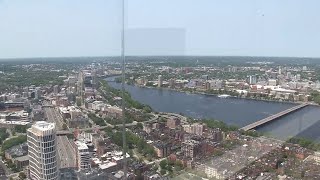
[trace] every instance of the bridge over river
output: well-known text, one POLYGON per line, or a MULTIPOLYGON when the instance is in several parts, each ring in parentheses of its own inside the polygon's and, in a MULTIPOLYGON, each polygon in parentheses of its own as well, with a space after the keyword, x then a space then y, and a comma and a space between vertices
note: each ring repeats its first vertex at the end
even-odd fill
POLYGON ((288 109, 280 112, 276 114, 270 116, 266 118, 260 120, 256 122, 250 124, 239 129, 246 131, 257 128, 257 127, 270 122, 279 118, 293 112, 305 107, 309 105, 309 103, 303 103, 288 109))

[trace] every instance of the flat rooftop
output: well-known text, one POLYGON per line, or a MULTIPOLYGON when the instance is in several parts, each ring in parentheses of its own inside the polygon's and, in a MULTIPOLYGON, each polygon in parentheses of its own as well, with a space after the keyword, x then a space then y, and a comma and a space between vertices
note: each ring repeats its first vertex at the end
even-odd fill
POLYGON ((36 128, 37 130, 44 131, 48 130, 55 129, 55 124, 53 123, 49 123, 45 121, 37 121, 33 126, 33 128, 36 128))
POLYGON ((88 147, 84 142, 80 141, 75 141, 75 143, 77 146, 79 150, 88 149, 88 147))

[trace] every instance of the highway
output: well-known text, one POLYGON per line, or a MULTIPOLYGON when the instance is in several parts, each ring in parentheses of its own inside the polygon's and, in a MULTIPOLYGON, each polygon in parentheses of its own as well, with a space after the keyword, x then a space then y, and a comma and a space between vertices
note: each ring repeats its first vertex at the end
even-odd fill
POLYGON ((65 136, 57 136, 57 154, 59 158, 58 159, 58 164, 60 168, 76 167, 76 155, 75 151, 70 143, 69 139, 65 136), (59 160, 60 158, 60 162, 59 160))
POLYGON ((48 108, 44 108, 44 111, 46 116, 48 120, 48 122, 52 122, 56 124, 56 130, 61 130, 63 129, 62 126, 64 122, 63 121, 62 117, 57 110, 53 108, 47 107, 48 108))
MULTIPOLYGON (((56 136, 57 151, 58 161, 58 165, 60 168, 75 167, 76 165, 76 153, 69 140, 66 136, 56 136)), ((64 122, 62 117, 60 113, 54 108, 50 107, 45 107, 44 109, 48 122, 52 122, 56 124, 56 130, 58 131, 63 129, 62 126, 64 122)))

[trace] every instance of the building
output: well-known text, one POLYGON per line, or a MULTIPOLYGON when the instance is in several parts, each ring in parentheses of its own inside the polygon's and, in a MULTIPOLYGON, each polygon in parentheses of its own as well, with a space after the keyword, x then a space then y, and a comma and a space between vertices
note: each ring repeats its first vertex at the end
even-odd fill
POLYGON ((89 126, 89 119, 85 117, 81 116, 79 116, 73 119, 68 119, 68 127, 71 128, 85 128, 89 126))
POLYGON ((35 88, 35 99, 38 99, 42 97, 42 93, 40 87, 36 87, 38 88, 35 88))
POLYGON ((78 108, 74 106, 69 106, 65 107, 59 107, 59 110, 62 115, 63 118, 66 119, 74 119, 81 116, 82 114, 81 110, 78 108))
POLYGON ((268 85, 271 86, 276 86, 277 84, 277 80, 275 79, 269 79, 268 81, 268 85))
POLYGON ((184 125, 183 127, 185 132, 193 134, 200 135, 200 137, 203 133, 203 131, 205 127, 203 124, 197 123, 195 123, 191 125, 184 125))
POLYGON ((56 180, 58 177, 57 159, 56 158, 57 155, 56 150, 56 131, 54 123, 50 123, 43 121, 37 121, 32 127, 27 130, 27 141, 28 145, 29 165, 29 178, 35 180, 56 180))
POLYGON ((5 151, 5 158, 9 160, 12 160, 13 158, 23 156, 28 154, 28 148, 27 143, 22 143, 24 144, 17 145, 10 148, 6 150, 5 151))
POLYGON ((173 89, 175 88, 176 80, 174 79, 170 79, 169 82, 169 87, 173 89))
POLYGON ((208 81, 210 84, 210 89, 219 89, 223 88, 223 81, 221 80, 210 80, 208 81))
POLYGON ((40 121, 44 119, 45 117, 44 112, 41 108, 41 107, 37 108, 33 108, 32 112, 31 113, 31 119, 34 121, 40 121))
POLYGON ((59 92, 59 86, 58 85, 54 85, 53 88, 53 92, 54 94, 58 94, 59 92))
POLYGON ((27 153, 28 155, 28 148, 27 143, 22 143, 24 144, 17 145, 10 148, 5 151, 5 157, 7 160, 11 160, 16 166, 19 169, 21 169, 29 164, 29 159, 27 153))
POLYGON ((158 78, 158 87, 161 87, 163 83, 162 75, 159 75, 158 78))
POLYGON ((170 155, 171 151, 171 145, 167 143, 164 143, 159 141, 154 143, 153 142, 153 146, 156 153, 159 158, 168 157, 166 156, 170 155))
POLYGON ((15 164, 18 169, 22 169, 27 166, 29 165, 29 157, 30 156, 27 155, 23 156, 17 157, 13 159, 13 163, 15 164))
POLYGON ((174 129, 178 126, 181 124, 179 123, 181 123, 179 118, 175 117, 171 116, 173 117, 170 117, 167 121, 167 127, 173 129, 174 129))
POLYGON ((200 153, 201 155, 201 148, 202 150, 201 143, 198 141, 193 140, 190 140, 186 141, 182 143, 182 147, 181 149, 185 157, 188 157, 193 158, 199 155, 200 153))
POLYGON ((302 70, 305 71, 307 71, 307 66, 303 66, 302 70))
POLYGON ((249 84, 252 85, 258 84, 257 83, 257 76, 256 75, 253 75, 249 76, 249 84))
POLYGON ((90 153, 88 147, 84 142, 80 141, 75 141, 76 147, 77 157, 77 164, 78 170, 86 170, 91 168, 90 161, 90 153))

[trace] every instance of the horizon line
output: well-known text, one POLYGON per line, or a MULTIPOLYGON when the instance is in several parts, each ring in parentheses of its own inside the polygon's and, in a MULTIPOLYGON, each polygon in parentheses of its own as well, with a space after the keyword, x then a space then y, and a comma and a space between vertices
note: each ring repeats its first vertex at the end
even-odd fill
MULTIPOLYGON (((127 55, 124 57, 241 57, 260 58, 292 58, 301 59, 305 58, 310 59, 320 59, 320 57, 304 56, 264 56, 246 55, 127 55)), ((97 55, 98 56, 45 56, 25 57, 12 57, 0 58, 0 61, 7 60, 14 60, 33 59, 41 59, 48 58, 46 59, 61 58, 97 58, 116 57, 121 57, 121 55, 105 55, 101 56, 97 55)))

